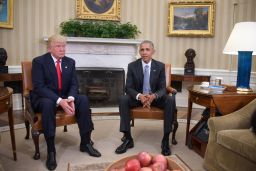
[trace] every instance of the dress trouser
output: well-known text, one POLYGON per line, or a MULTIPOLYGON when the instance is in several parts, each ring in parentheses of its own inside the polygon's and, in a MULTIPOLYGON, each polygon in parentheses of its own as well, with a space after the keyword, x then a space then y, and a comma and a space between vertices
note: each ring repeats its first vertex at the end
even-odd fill
MULTIPOLYGON (((38 112, 42 113, 42 124, 45 138, 47 139, 47 138, 55 136, 56 128, 56 112, 57 108, 56 106, 56 102, 55 102, 48 98, 39 98, 33 106, 34 110, 38 112)), ((81 136, 93 130, 93 123, 91 118, 91 114, 89 106, 89 101, 87 96, 83 95, 78 95, 75 99, 75 114, 80 133, 81 136)))
MULTIPOLYGON (((128 95, 123 95, 125 96, 121 96, 119 100, 119 110, 121 119, 120 124, 120 132, 130 132, 131 130, 130 122, 131 120, 130 108, 135 107, 142 106, 142 103, 138 100, 132 98, 128 95)), ((166 133, 170 133, 172 130, 173 117, 175 112, 176 104, 175 100, 175 96, 164 95, 164 96, 153 101, 151 105, 154 106, 164 109, 164 134, 166 133)))

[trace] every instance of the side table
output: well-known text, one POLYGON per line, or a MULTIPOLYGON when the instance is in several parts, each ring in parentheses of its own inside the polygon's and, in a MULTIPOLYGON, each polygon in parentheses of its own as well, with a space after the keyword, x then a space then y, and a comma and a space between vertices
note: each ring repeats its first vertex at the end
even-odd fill
MULTIPOLYGON (((22 74, 20 73, 0 73, 0 82, 8 81, 13 82, 17 82, 15 81, 21 82, 21 86, 22 84, 22 74)), ((22 93, 21 91, 22 99, 22 107, 24 107, 23 96, 23 86, 22 88, 22 93)))
POLYGON ((13 115, 12 98, 13 90, 11 88, 7 87, 0 87, 0 114, 5 113, 3 112, 8 112, 8 118, 10 130, 11 140, 13 153, 13 157, 15 161, 17 160, 16 151, 15 135, 14 130, 13 115))
POLYGON ((187 119, 186 138, 185 145, 188 145, 188 139, 189 135, 192 136, 191 140, 194 145, 193 149, 203 157, 206 149, 207 143, 201 141, 196 137, 192 137, 194 136, 190 133, 193 129, 190 131, 190 122, 191 118, 192 106, 193 103, 210 108, 210 117, 216 116, 215 115, 217 108, 223 116, 224 115, 225 115, 233 112, 241 108, 256 98, 256 93, 254 92, 243 93, 226 91, 221 92, 211 91, 207 89, 203 89, 198 85, 188 86, 189 97, 188 98, 188 108, 187 119))

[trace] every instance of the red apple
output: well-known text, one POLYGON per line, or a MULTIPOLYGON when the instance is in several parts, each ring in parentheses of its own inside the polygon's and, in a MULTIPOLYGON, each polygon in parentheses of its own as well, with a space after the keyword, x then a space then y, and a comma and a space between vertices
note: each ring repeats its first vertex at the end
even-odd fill
POLYGON ((138 159, 142 167, 145 167, 150 165, 152 158, 152 156, 147 152, 140 152, 138 155, 137 159, 138 159))
POLYGON ((168 163, 166 157, 161 154, 159 154, 152 157, 154 158, 152 160, 153 164, 157 162, 162 162, 164 165, 166 170, 168 166, 168 163))
POLYGON ((125 165, 125 171, 139 171, 141 167, 140 164, 139 160, 137 159, 130 159, 132 160, 128 160, 125 165))
POLYGON ((164 163, 162 162, 156 162, 152 164, 151 167, 153 171, 166 171, 166 167, 164 163))

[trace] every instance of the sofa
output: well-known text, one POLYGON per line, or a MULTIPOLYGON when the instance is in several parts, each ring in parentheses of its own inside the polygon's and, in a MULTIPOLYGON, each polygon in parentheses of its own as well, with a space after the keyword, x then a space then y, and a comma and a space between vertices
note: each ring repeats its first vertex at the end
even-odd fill
POLYGON ((249 171, 256 170, 256 134, 252 132, 251 127, 251 121, 250 123, 252 113, 256 110, 256 99, 255 99, 242 108, 230 114, 218 117, 212 117, 208 120, 209 134, 209 138, 204 159, 203 166, 206 170, 213 171, 249 171))

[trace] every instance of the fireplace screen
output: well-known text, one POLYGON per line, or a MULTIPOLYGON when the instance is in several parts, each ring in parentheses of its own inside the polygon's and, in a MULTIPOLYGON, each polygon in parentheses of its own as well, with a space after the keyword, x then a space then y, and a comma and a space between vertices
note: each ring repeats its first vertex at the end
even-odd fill
POLYGON ((78 82, 79 84, 79 93, 87 95, 90 101, 90 106, 93 107, 114 107, 118 106, 118 97, 124 94, 124 69, 120 68, 109 68, 87 67, 80 67, 76 69, 78 82))

